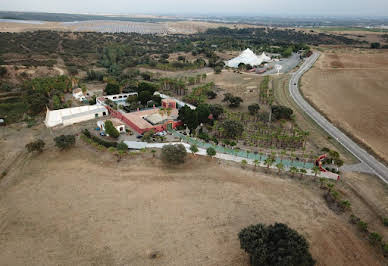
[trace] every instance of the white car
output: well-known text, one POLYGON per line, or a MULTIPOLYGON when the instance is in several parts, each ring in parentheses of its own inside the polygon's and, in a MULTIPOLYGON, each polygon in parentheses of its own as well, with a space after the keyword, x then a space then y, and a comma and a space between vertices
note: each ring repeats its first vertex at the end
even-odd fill
POLYGON ((158 132, 154 135, 161 136, 166 136, 167 134, 167 132, 165 131, 161 131, 163 132, 158 132))

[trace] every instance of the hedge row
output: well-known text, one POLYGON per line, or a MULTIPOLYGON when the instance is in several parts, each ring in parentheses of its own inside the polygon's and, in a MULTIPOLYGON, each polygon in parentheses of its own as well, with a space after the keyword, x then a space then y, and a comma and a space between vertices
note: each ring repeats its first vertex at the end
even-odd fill
POLYGON ((116 142, 106 141, 98 137, 91 134, 88 129, 84 129, 82 132, 87 138, 91 139, 95 142, 107 148, 112 147, 116 148, 118 143, 116 142))

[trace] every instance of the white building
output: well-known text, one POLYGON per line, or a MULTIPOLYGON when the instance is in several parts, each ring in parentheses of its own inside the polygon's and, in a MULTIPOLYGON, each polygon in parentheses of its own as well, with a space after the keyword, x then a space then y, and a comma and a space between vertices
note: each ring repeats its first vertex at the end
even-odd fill
POLYGON ((131 93, 127 93, 112 95, 107 95, 99 97, 96 99, 96 103, 102 105, 103 105, 106 99, 108 99, 112 101, 117 103, 124 102, 125 102, 128 97, 131 96, 136 95, 137 97, 138 93, 137 92, 133 92, 131 93))
POLYGON ((76 88, 78 89, 74 89, 72 93, 74 98, 81 102, 87 99, 85 98, 87 97, 85 97, 81 88, 76 88))
POLYGON ((242 63, 246 65, 251 65, 252 67, 261 65, 264 62, 271 62, 271 58, 267 56, 264 52, 259 56, 256 55, 253 51, 248 48, 244 51, 237 57, 225 62, 226 66, 234 68, 238 68, 239 64, 242 63))
POLYGON ((52 127, 60 125, 65 126, 85 121, 108 115, 108 110, 104 106, 98 105, 86 106, 68 108, 57 110, 51 110, 47 109, 46 118, 44 123, 48 127, 52 127))
POLYGON ((162 94, 158 92, 155 92, 154 95, 158 95, 163 99, 171 99, 175 101, 176 102, 176 106, 178 110, 179 109, 186 105, 187 106, 191 109, 194 110, 197 108, 195 106, 182 101, 173 97, 167 96, 169 95, 162 94))
MULTIPOLYGON (((113 118, 109 120, 112 121, 113 126, 118 130, 118 132, 122 133, 126 132, 125 124, 120 120, 116 118, 113 118)), ((104 121, 101 120, 97 122, 97 126, 100 128, 104 131, 105 131, 105 121, 104 121)))

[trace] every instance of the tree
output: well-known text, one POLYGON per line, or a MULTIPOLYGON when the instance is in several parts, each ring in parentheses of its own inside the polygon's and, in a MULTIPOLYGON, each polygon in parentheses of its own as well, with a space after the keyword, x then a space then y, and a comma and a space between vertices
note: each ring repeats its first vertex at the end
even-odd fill
POLYGON ((35 141, 29 143, 25 146, 28 152, 31 153, 35 151, 38 151, 36 152, 40 153, 42 152, 45 145, 45 142, 43 140, 39 139, 35 141))
POLYGON ((215 99, 217 97, 217 93, 211 90, 206 93, 209 100, 210 99, 215 99))
POLYGON ((142 105, 146 105, 148 101, 152 100, 152 98, 153 94, 149 91, 145 90, 146 91, 140 91, 138 95, 138 99, 141 103, 142 105))
POLYGON ((293 167, 290 167, 289 171, 292 175, 293 178, 294 174, 298 172, 298 168, 294 167, 296 166, 291 166, 293 167))
POLYGON ((210 105, 209 108, 211 115, 212 113, 213 119, 218 120, 219 116, 223 114, 224 112, 224 110, 222 106, 218 104, 214 104, 216 105, 210 105))
POLYGON ((198 114, 196 110, 193 110, 186 105, 185 106, 179 109, 178 118, 180 120, 190 129, 190 133, 191 132, 197 128, 199 124, 198 115, 198 114))
POLYGON ((205 104, 200 104, 196 109, 198 120, 199 123, 205 123, 209 122, 209 120, 210 110, 209 105, 205 104))
POLYGON ((114 138, 118 138, 120 135, 119 131, 114 127, 112 121, 108 120, 106 120, 104 124, 105 130, 106 133, 110 136, 114 138))
POLYGON ((214 148, 210 147, 205 151, 207 151, 207 155, 211 157, 215 156, 216 154, 216 150, 214 148))
POLYGON ((258 159, 255 159, 253 162, 255 166, 255 170, 256 169, 260 162, 258 159))
POLYGON ((192 144, 190 147, 190 151, 194 154, 198 152, 199 151, 197 145, 196 144, 192 144))
POLYGON ((382 46, 381 45, 379 42, 378 42, 371 43, 371 47, 370 45, 371 49, 378 49, 382 46))
POLYGON ((257 113, 260 109, 260 108, 259 104, 251 104, 253 105, 249 105, 248 108, 249 111, 251 115, 256 115, 257 113))
POLYGON ((264 162, 267 166, 268 170, 270 166, 272 166, 275 161, 275 160, 272 156, 268 156, 264 162))
POLYGON ((56 146, 61 150, 67 149, 75 145, 75 136, 73 135, 60 135, 62 136, 55 137, 54 140, 56 146))
POLYGON ((120 93, 120 89, 118 84, 114 82, 108 82, 104 91, 107 95, 111 95, 118 94, 120 93))
POLYGON ((2 77, 6 75, 7 73, 7 68, 6 68, 2 66, 0 68, 0 77, 2 77))
POLYGON ((164 145, 161 151, 161 158, 163 162, 167 163, 171 163, 180 164, 184 163, 187 155, 187 152, 185 146, 181 144, 177 144, 177 145, 164 145))
POLYGON ((220 74, 222 71, 222 66, 216 65, 218 66, 215 66, 214 70, 215 74, 220 74))
POLYGON ((241 136, 242 133, 244 129, 243 125, 239 122, 232 120, 227 120, 222 123, 223 130, 224 128, 224 134, 226 137, 234 139, 240 136, 241 136))
POLYGON ((244 158, 241 162, 242 169, 243 168, 245 168, 247 164, 247 162, 244 158))
POLYGON ((315 165, 312 169, 312 170, 314 173, 315 178, 320 172, 320 168, 319 167, 315 165))
POLYGON ((279 162, 280 163, 276 164, 276 166, 278 169, 278 170, 279 175, 281 171, 284 170, 284 166, 283 163, 279 162))
POLYGON ((276 120, 285 119, 290 120, 293 113, 293 110, 287 107, 278 105, 275 105, 271 107, 272 113, 272 117, 276 120))
POLYGON ((230 98, 229 99, 229 107, 236 108, 234 107, 239 107, 241 102, 243 102, 243 99, 241 97, 235 96, 230 98))
POLYGON ((299 171, 301 175, 302 178, 303 176, 303 175, 307 173, 306 169, 302 168, 300 169, 299 170, 299 171))
POLYGON ((250 264, 253 266, 278 266, 282 265, 293 266, 311 266, 316 264, 309 251, 309 245, 305 238, 294 230, 288 227, 286 224, 276 223, 273 225, 267 226, 263 224, 252 225, 242 229, 239 233, 240 247, 248 253, 250 257, 250 264))

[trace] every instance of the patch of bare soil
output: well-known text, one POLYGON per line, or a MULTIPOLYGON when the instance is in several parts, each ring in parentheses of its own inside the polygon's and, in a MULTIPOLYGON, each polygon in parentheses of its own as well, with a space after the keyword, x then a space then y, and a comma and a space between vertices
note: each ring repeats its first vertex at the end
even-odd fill
POLYGON ((328 208, 317 186, 304 184, 290 179, 284 179, 231 166, 217 164, 216 160, 209 162, 202 158, 191 159, 183 166, 175 168, 164 167, 158 159, 153 159, 149 153, 123 159, 119 164, 109 152, 97 152, 88 146, 78 144, 74 149, 61 153, 51 148, 38 155, 29 155, 22 164, 9 173, 0 184, 0 256, 4 265, 215 265, 248 265, 248 257, 240 248, 237 234, 245 226, 260 222, 265 223, 284 222, 302 233, 309 240, 313 257, 318 261, 318 265, 383 265, 382 259, 366 241, 361 239, 343 216, 338 216, 328 208))
POLYGON ((372 149, 377 155, 388 161, 388 140, 387 136, 388 128, 388 68, 386 63, 388 62, 388 51, 352 50, 347 50, 339 50, 334 53, 328 52, 323 53, 316 64, 302 79, 302 90, 306 98, 313 102, 333 123, 337 125, 355 137, 358 141, 363 143, 372 149))

